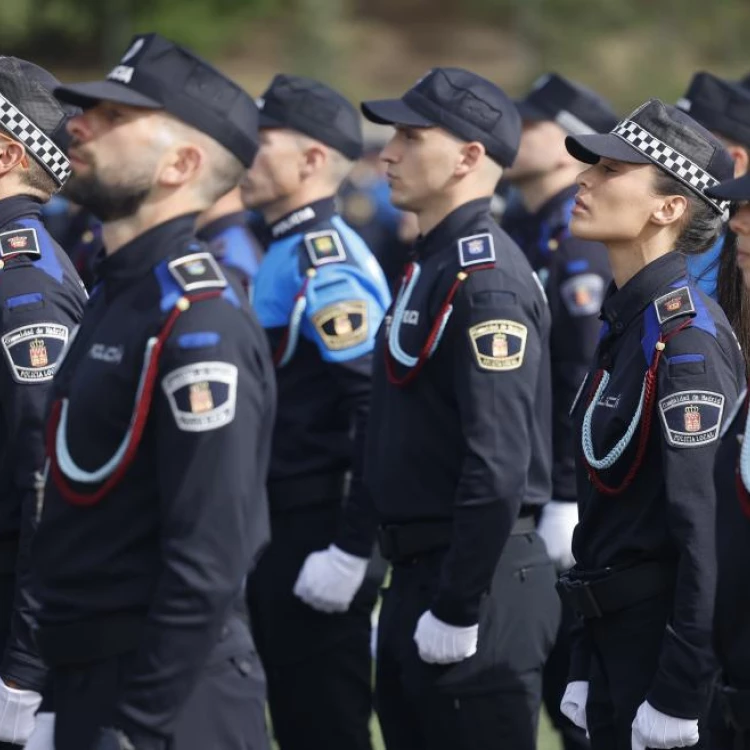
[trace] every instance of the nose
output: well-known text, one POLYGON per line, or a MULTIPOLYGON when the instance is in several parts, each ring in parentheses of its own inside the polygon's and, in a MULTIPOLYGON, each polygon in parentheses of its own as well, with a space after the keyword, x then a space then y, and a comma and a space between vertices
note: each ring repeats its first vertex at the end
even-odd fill
POLYGON ((729 223, 731 230, 736 234, 745 236, 750 235, 750 202, 745 202, 739 207, 729 223))
POLYGON ((386 144, 383 148, 380 154, 380 160, 388 164, 392 164, 397 161, 396 148, 394 141, 396 137, 392 137, 386 144))
POLYGON ((84 142, 90 139, 92 134, 92 129, 85 112, 71 117, 67 123, 67 130, 74 140, 84 142))
POLYGON ((588 167, 577 175, 576 180, 577 185, 582 188, 590 188, 590 174, 593 167, 588 167))

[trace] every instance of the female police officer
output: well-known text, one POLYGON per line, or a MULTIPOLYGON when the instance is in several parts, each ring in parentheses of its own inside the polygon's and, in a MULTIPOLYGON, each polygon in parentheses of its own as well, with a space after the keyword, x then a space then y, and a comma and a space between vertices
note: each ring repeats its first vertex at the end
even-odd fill
POLYGON ((565 144, 576 158, 592 165, 579 176, 579 189, 571 222, 573 235, 606 244, 614 280, 602 307, 603 331, 593 366, 573 407, 579 453, 578 466, 579 523, 572 543, 577 565, 560 583, 560 590, 584 619, 584 629, 572 659, 571 680, 560 708, 580 726, 587 726, 594 750, 690 747, 700 742, 698 721, 704 712, 712 667, 710 639, 715 577, 713 528, 714 496, 711 472, 725 406, 733 404, 743 378, 743 361, 723 312, 685 278, 685 254, 708 249, 720 231, 725 204, 708 196, 705 190, 733 174, 731 158, 718 141, 686 114, 652 99, 605 135, 569 136, 565 144))

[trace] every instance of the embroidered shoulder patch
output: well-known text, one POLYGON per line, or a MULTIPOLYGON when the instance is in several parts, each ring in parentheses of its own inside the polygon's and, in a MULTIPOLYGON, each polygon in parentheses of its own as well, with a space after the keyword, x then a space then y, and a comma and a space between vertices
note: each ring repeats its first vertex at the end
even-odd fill
POLYGON ((573 317, 579 317, 593 315, 600 312, 605 290, 605 283, 602 277, 593 273, 585 273, 568 278, 560 287, 560 293, 568 313, 573 317))
POLYGON ((511 320, 490 320, 470 328, 468 332, 473 348, 477 364, 482 369, 494 371, 502 371, 518 369, 522 365, 524 357, 527 337, 527 326, 511 320))
POLYGON ((663 398, 659 402, 659 411, 668 444, 675 447, 695 447, 716 441, 719 437, 725 400, 722 394, 709 391, 682 391, 663 398))
POLYGON ((484 233, 463 238, 458 241, 458 248, 459 262, 461 267, 466 267, 478 264, 493 263, 496 259, 493 236, 488 233, 484 233))
POLYGON ((162 388, 167 398, 177 426, 181 430, 189 432, 203 432, 221 428, 234 420, 236 407, 238 368, 232 364, 215 361, 206 361, 183 366, 165 375, 162 381, 162 388))
POLYGON ((347 258, 345 249, 337 231, 333 230, 326 230, 324 231, 312 232, 305 235, 304 240, 305 246, 312 265, 316 267, 333 263, 337 263, 344 262, 347 258))
POLYGON ((336 351, 352 347, 362 343, 367 340, 369 330, 367 308, 367 303, 362 300, 351 300, 328 305, 312 316, 312 321, 325 346, 330 350, 336 351))
POLYGON ((18 255, 24 255, 36 258, 41 257, 41 251, 39 247, 36 231, 34 228, 21 228, 0 233, 0 258, 4 259, 18 255))
POLYGON ((200 252, 187 255, 171 261, 168 265, 170 273, 185 292, 190 292, 205 289, 227 287, 226 279, 216 260, 210 252, 200 252))
POLYGON ((15 381, 21 383, 38 383, 52 380, 57 365, 65 349, 69 336, 69 331, 66 326, 51 322, 43 322, 36 324, 19 327, 3 335, 1 341, 3 350, 15 381))
POLYGON ((672 319, 687 314, 695 314, 696 310, 694 305, 689 287, 685 286, 674 290, 656 299, 653 303, 655 307, 658 320, 661 325, 672 319))

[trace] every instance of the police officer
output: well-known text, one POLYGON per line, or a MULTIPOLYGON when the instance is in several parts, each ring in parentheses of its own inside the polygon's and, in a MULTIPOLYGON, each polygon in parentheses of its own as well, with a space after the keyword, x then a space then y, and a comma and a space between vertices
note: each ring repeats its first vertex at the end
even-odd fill
POLYGON ((478 750, 501 747, 534 750, 541 693, 541 671, 557 628, 560 613, 552 591, 554 569, 534 528, 535 507, 550 498, 550 450, 549 313, 541 285, 518 247, 498 227, 488 212, 495 185, 517 154, 522 124, 511 100, 496 85, 462 68, 434 68, 400 99, 366 102, 361 107, 368 120, 396 126, 396 134, 383 150, 394 206, 416 214, 420 232, 387 322, 378 335, 365 477, 381 524, 380 549, 393 566, 390 586, 384 595, 378 634, 376 700, 385 742, 389 750, 478 750))
POLYGON ((698 724, 705 711, 713 664, 710 645, 715 577, 713 462, 723 415, 736 398, 744 378, 742 356, 721 308, 687 279, 684 255, 709 248, 721 231, 725 204, 708 196, 705 189, 732 175, 733 161, 719 141, 684 112, 651 99, 605 135, 568 136, 565 143, 576 158, 592 165, 578 177, 579 187, 570 227, 576 237, 605 242, 614 278, 602 308, 603 328, 594 366, 581 387, 573 411, 580 456, 578 463, 579 521, 572 543, 577 566, 561 580, 561 592, 586 622, 583 637, 573 652, 571 677, 561 710, 580 726, 588 728, 593 750, 637 750, 705 745, 698 724))
POLYGON ((370 747, 369 724, 371 709, 370 619, 379 581, 364 578, 374 540, 375 524, 371 513, 362 513, 362 455, 371 389, 371 354, 374 338, 391 298, 381 269, 363 241, 336 213, 333 197, 362 150, 361 121, 355 108, 338 93, 318 81, 279 74, 262 97, 259 156, 242 183, 245 204, 262 212, 271 240, 255 281, 254 307, 268 335, 277 369, 279 400, 268 485, 273 540, 248 584, 248 601, 259 650, 268 674, 269 703, 275 736, 282 750, 308 749, 313 742, 326 750, 365 750, 370 747))
POLYGON ((40 604, 37 639, 52 676, 56 699, 55 750, 269 748, 264 723, 263 675, 246 626, 237 615, 245 578, 268 535, 264 483, 274 411, 275 388, 268 346, 239 286, 230 282, 215 261, 194 239, 194 219, 237 182, 256 154, 257 109, 247 93, 195 55, 155 34, 138 35, 106 80, 58 88, 55 95, 85 108, 68 126, 72 135, 70 196, 101 218, 106 255, 78 332, 56 374, 48 431, 49 470, 33 558, 40 604))
MULTIPOLYGON (((576 500, 575 453, 572 424, 569 414, 578 386, 588 370, 597 344, 600 322, 598 317, 605 290, 611 279, 605 248, 601 244, 572 237, 568 227, 577 189, 575 180, 581 166, 565 149, 565 135, 609 131, 618 121, 609 104, 593 92, 552 72, 539 79, 525 99, 515 103, 524 122, 518 157, 503 177, 518 189, 523 210, 506 213, 502 226, 524 251, 530 263, 544 283, 552 317, 551 346, 553 432, 552 500, 542 508, 538 529, 552 559, 561 571, 574 565, 571 552, 572 534, 578 519, 576 500)), ((567 681, 572 614, 566 607, 557 643, 545 667, 544 682, 545 705, 568 750, 588 746, 584 733, 560 713, 559 706, 567 681)))
POLYGON ((61 147, 61 134, 73 109, 57 103, 51 91, 58 83, 48 72, 31 63, 12 57, 0 57, 0 291, 2 313, 0 383, 0 407, 4 416, 0 433, 0 640, 0 748, 11 748, 26 741, 33 730, 35 713, 41 702, 46 673, 31 636, 34 603, 29 586, 29 552, 36 508, 36 485, 44 464, 44 413, 54 369, 72 332, 80 320, 86 295, 67 256, 48 234, 41 221, 42 205, 63 186, 71 170, 61 147))

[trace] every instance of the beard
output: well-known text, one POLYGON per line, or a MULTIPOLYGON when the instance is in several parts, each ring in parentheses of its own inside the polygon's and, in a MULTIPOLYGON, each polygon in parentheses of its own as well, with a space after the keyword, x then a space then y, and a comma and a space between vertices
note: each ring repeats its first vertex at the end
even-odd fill
POLYGON ((92 173, 88 175, 71 175, 63 190, 63 195, 71 201, 87 209, 103 223, 111 222, 128 217, 136 213, 149 195, 151 185, 142 180, 130 185, 120 184, 111 185, 104 183, 98 175, 92 173))

